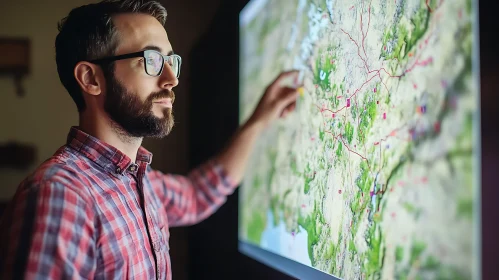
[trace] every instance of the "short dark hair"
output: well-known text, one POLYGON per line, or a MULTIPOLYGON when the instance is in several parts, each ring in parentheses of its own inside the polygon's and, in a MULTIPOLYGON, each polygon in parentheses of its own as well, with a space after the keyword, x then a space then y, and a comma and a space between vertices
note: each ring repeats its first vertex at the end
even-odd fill
MULTIPOLYGON (((107 56, 113 56, 119 41, 119 37, 111 18, 113 15, 125 13, 141 13, 150 15, 154 17, 164 26, 167 14, 166 9, 159 3, 155 1, 141 0, 105 0, 98 3, 86 5, 71 10, 68 16, 62 19, 58 24, 59 33, 56 38, 55 43, 56 61, 58 74, 62 83, 76 104, 79 112, 85 110, 85 104, 81 90, 73 74, 75 65, 81 61, 87 61, 107 56)), ((112 63, 103 68, 103 71, 108 72, 113 70, 114 64, 112 63)))

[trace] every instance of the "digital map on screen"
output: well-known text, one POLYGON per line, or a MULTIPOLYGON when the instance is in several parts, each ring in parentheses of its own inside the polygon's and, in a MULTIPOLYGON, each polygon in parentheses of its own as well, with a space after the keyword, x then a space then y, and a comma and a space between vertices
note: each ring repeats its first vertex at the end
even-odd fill
POLYGON ((298 68, 304 72, 304 91, 299 96, 295 112, 270 126, 258 141, 240 191, 240 239, 290 259, 344 279, 471 279, 474 246, 476 176, 474 123, 477 112, 477 80, 473 70, 474 12, 471 0, 383 0, 361 1, 339 0, 284 0, 280 1, 258 1, 241 14, 241 40, 240 121, 249 117, 266 88, 281 71, 298 68))

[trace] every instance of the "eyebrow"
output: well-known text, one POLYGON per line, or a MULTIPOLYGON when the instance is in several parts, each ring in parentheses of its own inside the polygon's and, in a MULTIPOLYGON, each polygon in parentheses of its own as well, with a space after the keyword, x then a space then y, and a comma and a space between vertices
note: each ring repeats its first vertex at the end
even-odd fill
MULTIPOLYGON (((154 45, 149 45, 145 47, 141 50, 153 50, 157 51, 161 53, 163 53, 162 50, 163 49, 159 47, 154 45)), ((165 55, 170 55, 174 54, 173 50, 171 50, 165 55)))

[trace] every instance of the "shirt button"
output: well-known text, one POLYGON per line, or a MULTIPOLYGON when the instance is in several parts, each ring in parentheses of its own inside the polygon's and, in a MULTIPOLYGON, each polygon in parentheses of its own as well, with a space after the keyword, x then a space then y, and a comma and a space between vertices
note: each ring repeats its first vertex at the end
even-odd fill
POLYGON ((118 167, 116 170, 117 173, 121 173, 121 168, 118 167))
POLYGON ((156 252, 159 252, 161 248, 159 242, 153 242, 153 247, 156 252))
POLYGON ((131 171, 134 172, 136 168, 136 167, 132 165, 130 168, 131 171))

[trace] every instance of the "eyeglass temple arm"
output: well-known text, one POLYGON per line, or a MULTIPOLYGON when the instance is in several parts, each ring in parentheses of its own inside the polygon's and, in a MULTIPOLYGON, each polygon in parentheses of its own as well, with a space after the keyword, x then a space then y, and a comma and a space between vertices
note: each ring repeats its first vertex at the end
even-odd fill
POLYGON ((141 52, 138 52, 127 54, 109 57, 107 57, 99 59, 89 61, 89 62, 94 63, 103 63, 115 61, 129 58, 140 57, 144 56, 144 51, 139 51, 141 52))

